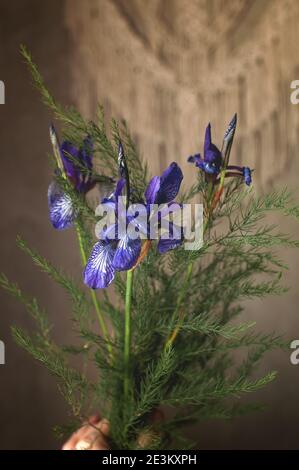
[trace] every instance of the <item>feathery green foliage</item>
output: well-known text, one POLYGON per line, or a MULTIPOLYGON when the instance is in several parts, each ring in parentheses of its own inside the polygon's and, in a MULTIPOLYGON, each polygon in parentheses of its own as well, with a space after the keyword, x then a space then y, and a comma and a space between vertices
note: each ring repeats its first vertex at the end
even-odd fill
MULTIPOLYGON (((124 394, 124 319, 126 284, 123 274, 118 274, 114 283, 114 289, 120 300, 116 302, 105 290, 100 302, 101 313, 113 332, 108 339, 99 334, 98 326, 94 324, 93 306, 86 288, 74 282, 71 277, 38 253, 18 236, 17 245, 31 257, 35 265, 66 291, 72 303, 72 321, 82 340, 82 346, 56 346, 51 337, 51 330, 45 312, 39 308, 36 300, 25 297, 17 285, 8 281, 3 274, 0 279, 1 286, 22 303, 36 322, 37 332, 31 336, 20 328, 13 327, 12 332, 17 342, 37 360, 41 362, 58 378, 60 389, 78 419, 87 415, 90 409, 97 409, 109 420, 111 428, 110 444, 112 449, 140 449, 140 436, 146 433, 152 437, 147 444, 148 448, 163 448, 181 446, 179 438, 188 424, 214 417, 228 419, 259 409, 258 405, 231 404, 234 398, 260 389, 275 379, 276 371, 269 371, 266 375, 256 378, 259 362, 267 351, 285 346, 283 339, 272 333, 262 334, 254 332, 255 322, 243 323, 238 319, 242 311, 241 300, 281 294, 287 289, 281 284, 282 274, 286 267, 273 250, 278 246, 298 247, 299 242, 280 232, 266 221, 267 213, 274 211, 299 219, 299 207, 294 204, 287 190, 275 191, 260 198, 234 182, 225 185, 224 194, 215 210, 209 214, 203 247, 198 251, 188 252, 179 248, 161 257, 153 247, 135 271, 131 303, 130 359, 128 373, 129 393, 124 394), (70 354, 84 354, 88 361, 97 367, 98 377, 95 383, 83 372, 77 371, 68 364, 70 354), (173 416, 157 423, 153 418, 156 410, 163 405, 173 416), (237 364, 234 353, 236 349, 247 350, 247 356, 241 364, 237 364), (173 340, 167 341, 173 329, 177 332, 173 340), (112 356, 107 353, 107 345, 111 346, 112 356)), ((117 145, 121 138, 124 145, 130 177, 133 182, 137 201, 142 197, 148 181, 147 168, 140 158, 126 126, 112 120, 109 134, 106 129, 103 109, 99 106, 97 122, 87 122, 74 108, 65 108, 56 102, 48 90, 29 53, 22 46, 22 53, 44 102, 64 126, 63 135, 76 144, 80 144, 85 135, 89 134, 95 143, 98 177, 105 181, 117 176, 117 145)), ((58 183, 70 196, 78 208, 84 251, 88 255, 93 242, 94 223, 97 219, 85 199, 76 193, 67 180, 57 177, 58 183)), ((181 203, 195 198, 199 201, 205 200, 208 189, 204 179, 200 177, 181 197, 181 203)))

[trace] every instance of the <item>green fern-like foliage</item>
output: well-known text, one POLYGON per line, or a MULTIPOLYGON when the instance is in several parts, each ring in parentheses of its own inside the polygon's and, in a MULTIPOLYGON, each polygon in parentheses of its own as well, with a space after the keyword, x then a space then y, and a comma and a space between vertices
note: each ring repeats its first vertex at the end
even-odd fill
MULTIPOLYGON (((91 293, 83 283, 79 285, 59 267, 55 266, 18 236, 17 243, 19 248, 29 255, 36 266, 64 289, 71 302, 74 328, 81 341, 80 346, 54 344, 51 333, 57 325, 49 325, 45 311, 39 307, 37 300, 27 298, 16 285, 2 275, 0 279, 1 286, 22 303, 36 323, 36 332, 29 333, 17 327, 12 327, 12 333, 17 343, 48 368, 57 378, 60 389, 73 414, 74 422, 66 428, 67 432, 79 425, 95 408, 110 421, 110 445, 112 449, 137 449, 141 447, 140 435, 148 434, 147 448, 162 449, 187 446, 180 441, 188 424, 215 417, 227 419, 259 409, 260 405, 235 402, 241 395, 259 390, 275 378, 277 372, 271 371, 256 379, 258 365, 265 353, 273 348, 285 347, 285 341, 275 334, 257 333, 253 322, 245 323, 239 321, 243 300, 281 294, 287 289, 280 282, 286 266, 274 253, 278 246, 297 247, 299 242, 277 231, 276 227, 268 225, 266 220, 268 212, 279 211, 287 217, 299 218, 299 208, 294 204, 288 191, 284 190, 259 197, 235 182, 225 184, 223 196, 214 211, 206 216, 206 228, 203 246, 198 251, 189 251, 179 248, 163 256, 158 255, 154 246, 135 271, 130 303, 130 364, 125 363, 125 332, 126 275, 118 272, 114 284, 114 289, 120 300, 116 303, 112 301, 107 292, 91 293), (78 354, 97 366, 98 378, 93 382, 83 371, 75 370, 69 363, 70 356, 78 354), (248 350, 246 358, 241 364, 235 364, 234 353, 239 348, 248 350), (104 335, 96 321, 99 312, 109 327, 108 335, 104 335), (157 422, 152 415, 162 407, 166 418, 157 422), (124 390, 124 370, 128 389, 124 390)), ((124 145, 128 168, 137 199, 143 194, 148 182, 148 170, 139 156, 126 126, 120 125, 113 120, 108 133, 105 126, 103 110, 99 107, 97 122, 87 122, 75 109, 63 107, 53 99, 28 51, 23 46, 22 53, 45 103, 63 126, 64 137, 79 145, 87 134, 94 142, 96 163, 93 173, 99 185, 107 183, 118 175, 117 148, 120 138, 124 145)), ((82 196, 77 194, 67 181, 57 175, 57 181, 80 210, 77 225, 84 257, 88 256, 94 241, 94 225, 97 219, 93 209, 82 196)), ((194 198, 199 202, 206 200, 209 187, 200 175, 197 181, 181 195, 181 202, 187 202, 194 198)))

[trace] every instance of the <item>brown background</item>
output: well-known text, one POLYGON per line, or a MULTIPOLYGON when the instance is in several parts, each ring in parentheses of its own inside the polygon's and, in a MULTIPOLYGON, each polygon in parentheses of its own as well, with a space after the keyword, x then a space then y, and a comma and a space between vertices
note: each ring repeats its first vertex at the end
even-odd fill
MULTIPOLYGON (((79 276, 77 247, 72 231, 57 233, 49 226, 46 193, 51 174, 46 156, 49 151, 48 126, 51 117, 39 100, 18 51, 20 43, 25 43, 31 51, 48 85, 60 102, 77 105, 86 117, 93 117, 97 101, 103 102, 108 117, 126 118, 141 151, 153 172, 158 172, 174 159, 184 166, 186 187, 194 176, 194 168, 185 164, 186 156, 200 150, 205 124, 212 121, 216 143, 220 143, 225 126, 235 111, 239 112, 239 126, 232 160, 255 167, 255 186, 261 192, 285 185, 296 189, 298 170, 299 108, 290 103, 290 82, 299 78, 299 0, 0 0, 0 78, 6 84, 6 104, 0 106, 1 208, 1 268, 10 278, 18 281, 23 289, 39 298, 56 326, 55 333, 57 340, 65 343, 71 338, 71 326, 68 320, 68 307, 64 294, 34 268, 29 260, 15 246, 16 233, 20 233, 42 253, 79 276)), ((54 448, 58 445, 51 432, 52 425, 66 421, 67 409, 56 388, 54 379, 10 340, 10 325, 14 323, 30 328, 31 324, 23 308, 1 291, 0 337, 6 344, 6 366, 0 366, 0 449, 54 448)), ((280 371, 279 379, 256 396, 270 405, 264 414, 238 419, 231 423, 213 422, 201 425, 196 431, 200 448, 299 448, 296 427, 299 417, 298 397, 299 367, 290 366, 288 354, 277 352, 266 356, 260 372, 273 367, 280 371)), ((291 339, 299 338, 298 293, 299 254, 285 250, 284 255, 291 267, 286 279, 292 290, 284 297, 248 303, 244 318, 257 320, 260 329, 287 333, 291 339)), ((298 226, 279 220, 283 230, 298 234, 298 226)))

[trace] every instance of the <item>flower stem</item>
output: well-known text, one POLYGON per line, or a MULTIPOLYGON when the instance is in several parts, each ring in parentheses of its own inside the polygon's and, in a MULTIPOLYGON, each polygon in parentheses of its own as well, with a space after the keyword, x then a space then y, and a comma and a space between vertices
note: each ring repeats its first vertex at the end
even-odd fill
POLYGON ((184 299, 186 290, 188 286, 192 274, 193 268, 193 262, 191 261, 188 265, 184 283, 183 282, 183 287, 180 292, 175 310, 173 314, 172 322, 176 320, 177 316, 179 320, 179 322, 177 326, 176 326, 171 334, 167 340, 165 344, 165 349, 169 348, 175 340, 183 322, 184 317, 184 313, 181 310, 181 306, 184 299))
MULTIPOLYGON (((100 326, 102 332, 105 340, 107 343, 107 347, 111 360, 113 359, 113 353, 108 331, 105 321, 103 317, 95 291, 93 289, 89 289, 91 297, 96 313, 100 326)), ((83 266, 85 266, 87 262, 87 258, 83 244, 81 229, 77 222, 76 228, 81 256, 83 266)))
POLYGON ((133 270, 129 270, 127 273, 126 291, 125 302, 125 325, 124 348, 124 399, 126 403, 129 391, 129 384, 130 354, 131 333, 130 329, 131 317, 131 302, 132 298, 133 276, 133 270))
MULTIPOLYGON (((172 345, 176 338, 182 326, 185 315, 184 311, 181 310, 181 305, 184 299, 188 284, 192 275, 193 267, 193 262, 191 261, 188 265, 187 270, 186 277, 179 295, 177 304, 173 316, 172 321, 173 323, 178 316, 178 323, 168 338, 165 343, 164 349, 168 348, 172 345)), ((203 227, 203 235, 205 234, 207 229, 208 229, 210 217, 213 211, 217 205, 219 201, 222 194, 224 183, 225 174, 225 170, 221 173, 220 186, 216 194, 214 194, 213 187, 211 184, 209 187, 208 198, 208 211, 206 220, 203 227), (218 197, 215 199, 212 197, 216 195, 218 197)))

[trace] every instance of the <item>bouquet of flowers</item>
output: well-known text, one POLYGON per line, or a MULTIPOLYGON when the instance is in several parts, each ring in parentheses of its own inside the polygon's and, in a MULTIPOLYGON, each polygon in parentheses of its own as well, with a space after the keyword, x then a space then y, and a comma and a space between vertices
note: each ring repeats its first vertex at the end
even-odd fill
POLYGON ((194 184, 182 191, 183 170, 174 161, 159 175, 148 177, 147 167, 139 156, 126 125, 111 121, 110 129, 106 129, 103 111, 100 106, 96 122, 87 122, 76 109, 62 107, 52 97, 29 53, 22 46, 22 52, 44 101, 63 126, 61 142, 52 124, 50 130, 54 168, 52 181, 48 190, 49 219, 56 231, 70 229, 76 230, 82 261, 82 280, 78 283, 60 267, 56 267, 21 238, 17 238, 17 245, 29 255, 37 266, 64 289, 71 300, 73 327, 80 340, 80 345, 57 345, 52 338, 52 325, 37 300, 28 298, 16 284, 1 276, 1 286, 22 302, 36 323, 36 331, 31 334, 16 326, 12 326, 12 333, 17 343, 48 368, 57 377, 59 388, 72 412, 71 423, 58 429, 62 433, 76 429, 95 409, 109 422, 109 449, 160 449, 193 447, 194 443, 186 443, 184 432, 187 426, 212 417, 227 418, 259 409, 260 405, 236 400, 240 395, 260 389, 276 377, 275 370, 256 378, 258 364, 265 352, 273 348, 286 346, 281 336, 255 332, 253 322, 245 323, 237 320, 243 310, 240 303, 243 299, 283 293, 286 289, 280 283, 285 266, 275 253, 275 248, 281 245, 298 247, 298 241, 278 232, 274 226, 267 223, 266 216, 271 211, 279 211, 287 216, 299 218, 299 210, 286 189, 260 197, 251 188, 252 170, 231 164, 230 157, 238 116, 233 117, 224 135, 221 151, 212 141, 210 123, 206 128, 203 155, 196 154, 187 160, 194 165, 194 184), (72 355, 80 356, 85 364, 95 364, 99 373, 96 380, 88 375, 88 368, 76 369, 70 364, 72 355), (247 355, 241 364, 235 360, 234 351, 239 348, 246 349, 247 355), (93 192, 97 201, 96 210, 89 195, 93 192))

